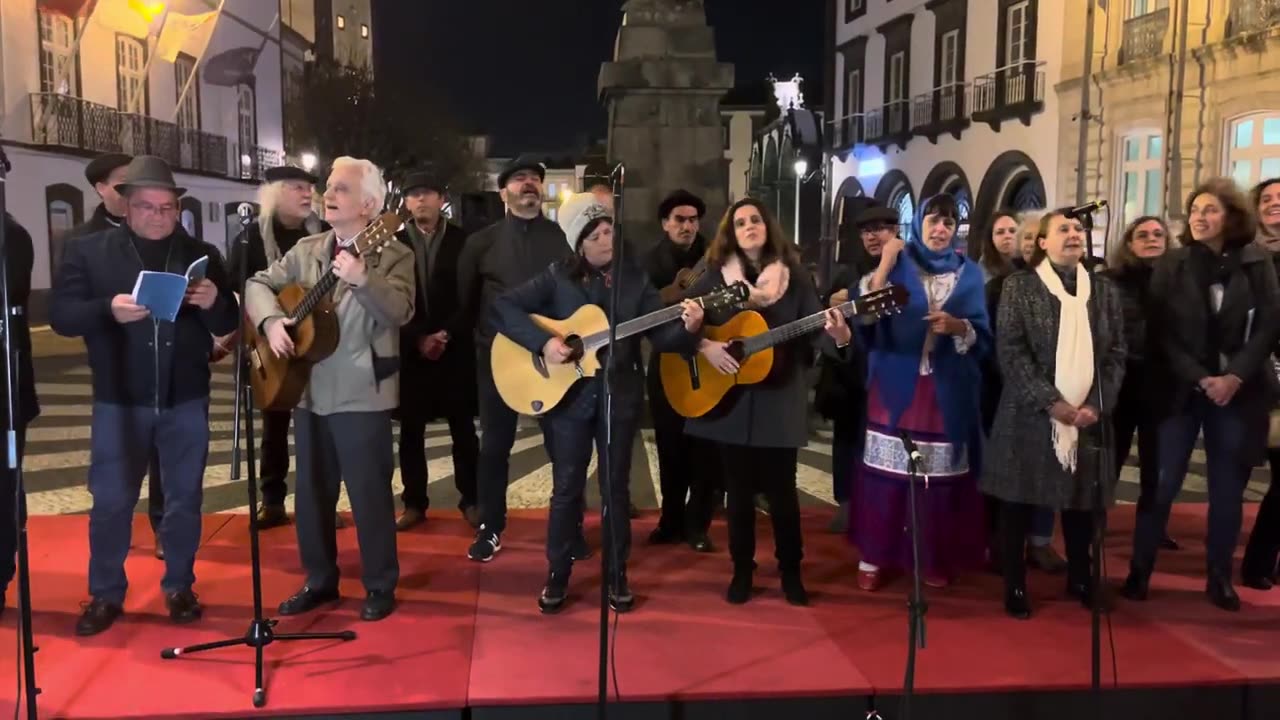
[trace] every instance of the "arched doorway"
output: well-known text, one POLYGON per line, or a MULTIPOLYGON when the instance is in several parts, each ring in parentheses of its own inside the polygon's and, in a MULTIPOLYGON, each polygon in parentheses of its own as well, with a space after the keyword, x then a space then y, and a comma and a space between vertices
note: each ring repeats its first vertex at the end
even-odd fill
POLYGON ((960 214, 956 235, 956 246, 960 252, 967 253, 968 239, 971 229, 971 217, 973 210, 973 198, 970 183, 964 170, 954 162, 944 161, 935 166, 922 184, 919 197, 922 202, 936 195, 945 193, 951 195, 955 200, 960 214))
POLYGON ((904 240, 910 241, 913 233, 916 197, 910 182, 905 173, 899 170, 891 170, 882 177, 875 194, 877 200, 887 207, 897 211, 899 218, 900 236, 904 240))
POLYGON ((970 219, 971 226, 983 227, 998 209, 1011 209, 1017 211, 1045 209, 1046 193, 1041 173, 1030 157, 1020 151, 1012 150, 1001 154, 991 163, 981 182, 970 219))
POLYGON ((50 267, 50 283, 55 278, 63 254, 63 241, 67 232, 83 222, 84 200, 83 192, 74 186, 63 183, 46 186, 46 222, 50 267))
POLYGON ((180 223, 190 236, 197 239, 203 240, 203 229, 202 206, 199 200, 188 195, 182 198, 180 202, 180 223))

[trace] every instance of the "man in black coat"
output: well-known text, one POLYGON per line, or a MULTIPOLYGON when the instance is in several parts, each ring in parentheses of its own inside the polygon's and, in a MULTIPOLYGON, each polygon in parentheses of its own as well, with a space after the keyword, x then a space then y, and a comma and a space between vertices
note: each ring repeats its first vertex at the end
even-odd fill
MULTIPOLYGON (((6 211, 4 218, 4 242, 11 321, 6 328, 11 334, 8 340, 19 358, 16 381, 17 399, 14 407, 16 426, 17 461, 20 467, 23 460, 26 428, 40 413, 35 387, 30 333, 26 308, 30 292, 34 253, 32 240, 28 232, 6 211)), ((16 572, 15 561, 17 530, 15 523, 15 498, 19 504, 22 524, 26 522, 25 491, 16 492, 17 477, 5 461, 0 468, 0 613, 5 609, 8 587, 16 572)), ((0 428, 9 430, 8 386, 0 380, 0 428)), ((0 441, 0 447, 8 457, 7 441, 0 441)), ((8 371, 10 359, 6 356, 2 364, 8 371)))
MULTIPOLYGON (((714 447, 707 441, 684 435, 684 418, 673 410, 661 385, 659 351, 652 349, 648 369, 648 392, 650 412, 653 420, 659 465, 662 506, 659 522, 648 538, 652 544, 687 542, 698 552, 710 552, 714 549, 707 535, 713 511, 718 473, 714 447)), ((670 305, 678 301, 683 291, 676 283, 677 275, 683 270, 705 267, 702 263, 708 243, 699 231, 701 218, 705 215, 705 204, 701 199, 684 190, 677 190, 661 202, 658 213, 665 236, 643 258, 644 266, 654 287, 660 290, 664 304, 670 305)))
POLYGON ((406 530, 424 521, 429 504, 427 459, 425 449, 426 424, 438 418, 446 418, 450 430, 455 485, 460 495, 459 509, 474 529, 479 527, 476 481, 479 444, 474 422, 476 411, 476 385, 474 346, 458 303, 458 262, 468 237, 463 229, 446 221, 441 212, 447 197, 447 186, 428 172, 409 173, 402 188, 406 206, 414 217, 396 237, 415 252, 416 299, 414 317, 401 329, 400 420, 399 458, 404 491, 402 497, 404 512, 397 522, 397 530, 406 530))
POLYGON ((507 217, 470 237, 459 259, 459 306, 464 318, 460 327, 474 327, 480 423, 482 430, 477 485, 481 524, 467 556, 477 562, 489 562, 501 548, 500 535, 505 529, 509 461, 517 427, 518 414, 504 403, 494 384, 490 364, 490 352, 495 331, 491 308, 494 298, 527 281, 555 262, 573 255, 562 229, 541 214, 545 168, 532 158, 520 157, 508 165, 498 177, 499 192, 507 208, 507 217))
MULTIPOLYGON (((258 192, 260 214, 256 222, 250 224, 237 236, 229 250, 228 279, 234 292, 239 292, 244 271, 251 278, 282 257, 302 238, 322 232, 328 228, 312 211, 312 198, 317 178, 303 169, 285 166, 268 169, 264 174, 265 183, 258 192)), ((262 493, 262 504, 258 511, 259 528, 266 529, 286 524, 289 520, 284 505, 288 492, 287 481, 290 465, 289 430, 292 414, 288 411, 263 411, 262 415, 259 481, 262 493)), ((223 339, 215 352, 215 361, 231 351, 234 339, 223 339)))
POLYGON ((128 584, 124 566, 129 547, 133 513, 152 452, 158 452, 166 491, 165 514, 159 531, 166 549, 166 571, 160 583, 172 621, 185 624, 201 618, 202 610, 193 591, 195 554, 201 538, 203 480, 209 449, 210 358, 214 337, 229 334, 239 326, 239 309, 216 248, 189 237, 179 226, 179 198, 186 190, 175 185, 171 170, 161 157, 139 156, 130 163, 124 182, 115 188, 128 199, 126 225, 77 238, 68 244, 50 296, 50 327, 61 336, 84 338, 88 350, 93 389, 92 441, 88 485, 94 500, 90 512, 89 602, 76 627, 77 635, 95 635, 109 628, 121 612, 128 584), (174 320, 156 318, 131 295, 141 270, 185 274, 189 266, 203 257, 208 260, 204 278, 189 282, 174 320))

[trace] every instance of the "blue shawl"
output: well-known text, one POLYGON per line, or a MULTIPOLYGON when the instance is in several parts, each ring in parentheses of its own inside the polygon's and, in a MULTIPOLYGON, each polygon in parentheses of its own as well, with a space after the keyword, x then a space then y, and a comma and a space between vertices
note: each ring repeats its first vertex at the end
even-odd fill
POLYGON ((927 331, 928 297, 919 274, 922 268, 928 275, 958 270, 957 286, 941 309, 956 318, 969 321, 978 337, 976 343, 964 354, 957 352, 954 341, 946 336, 937 339, 930 359, 946 435, 950 442, 969 446, 971 468, 976 474, 981 440, 981 359, 992 350, 993 339, 986 302, 983 276, 979 265, 950 249, 940 252, 930 250, 914 238, 900 256, 888 277, 888 283, 905 287, 911 297, 901 313, 859 329, 869 353, 868 387, 875 385, 890 414, 889 425, 894 428, 914 398, 927 331))

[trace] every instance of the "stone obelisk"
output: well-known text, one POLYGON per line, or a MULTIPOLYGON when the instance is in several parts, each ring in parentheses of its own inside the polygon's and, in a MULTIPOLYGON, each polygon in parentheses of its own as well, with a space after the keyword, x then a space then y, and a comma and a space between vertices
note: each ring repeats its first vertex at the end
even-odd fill
POLYGON ((727 206, 727 167, 719 106, 721 97, 735 84, 733 64, 717 62, 713 30, 707 24, 703 0, 628 0, 623 6, 624 18, 617 37, 614 61, 603 63, 598 82, 600 96, 608 112, 608 153, 611 163, 626 163, 623 215, 629 247, 646 248, 661 235, 657 217, 658 204, 670 192, 681 187, 703 198, 708 208, 702 231, 710 236, 727 206))

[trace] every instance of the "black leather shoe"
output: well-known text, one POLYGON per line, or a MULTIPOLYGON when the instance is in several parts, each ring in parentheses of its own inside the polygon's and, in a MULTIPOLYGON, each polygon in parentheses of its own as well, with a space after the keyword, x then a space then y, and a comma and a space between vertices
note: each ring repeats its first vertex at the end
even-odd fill
POLYGON ((1160 544, 1161 549, 1172 551, 1177 551, 1181 549, 1179 543, 1168 535, 1166 533, 1162 538, 1160 544))
POLYGON ((1248 574, 1242 574, 1242 584, 1248 588, 1264 591, 1269 591, 1276 585, 1271 578, 1265 576, 1248 574))
POLYGON ((301 590, 280 604, 278 613, 283 616, 297 615, 309 612, 325 604, 336 602, 340 597, 337 589, 315 589, 305 585, 301 590))
POLYGON ((203 609, 193 591, 189 588, 184 590, 166 595, 166 603, 170 616, 171 621, 177 624, 187 624, 197 621, 202 617, 203 609))
POLYGON ((1006 590, 1004 603, 1006 612, 1010 617, 1021 620, 1028 620, 1031 616, 1031 607, 1026 592, 1025 588, 1014 588, 1006 590))
POLYGON ((1129 574, 1120 592, 1122 596, 1129 600, 1137 602, 1145 601, 1148 599, 1150 574, 1136 569, 1132 569, 1129 574))
POLYGON ((610 606, 615 612, 622 613, 630 612, 634 607, 634 596, 630 588, 625 572, 619 575, 619 577, 616 583, 609 593, 609 602, 610 606))
POLYGON ((259 509, 257 517, 257 525, 260 530, 264 530, 289 524, 289 517, 283 504, 264 504, 259 509))
POLYGON ((689 541, 690 547, 697 552, 702 553, 711 553, 715 551, 715 547, 707 535, 692 536, 689 541))
POLYGON ((546 582, 538 600, 539 608, 543 614, 556 614, 562 609, 567 597, 568 574, 551 572, 548 576, 546 582))
POLYGON ((584 561, 590 559, 593 555, 593 551, 586 539, 584 535, 580 534, 573 543, 571 550, 571 559, 576 562, 584 561))
POLYGON ((122 607, 107 601, 102 598, 96 597, 85 605, 83 613, 77 622, 75 630, 78 636, 92 636, 107 630, 122 613, 122 607))
POLYGON ((375 590, 368 593, 361 612, 361 618, 365 621, 377 621, 385 618, 393 612, 396 604, 394 592, 387 590, 375 590))
POLYGON ((789 571, 781 573, 781 584, 786 599, 789 604, 797 606, 807 606, 809 603, 809 596, 802 582, 799 571, 789 571))
POLYGON ((1236 612, 1240 610, 1241 606, 1240 598, 1235 591, 1229 578, 1222 575, 1213 575, 1207 580, 1206 593, 1211 603, 1217 607, 1230 612, 1236 612))
POLYGON ((660 524, 650 533, 648 540, 649 544, 659 545, 679 543, 683 541, 684 537, 682 532, 664 526, 660 524))
POLYGON ((726 600, 731 604, 745 604, 750 598, 753 574, 750 570, 742 569, 735 569, 731 582, 726 593, 726 600))

